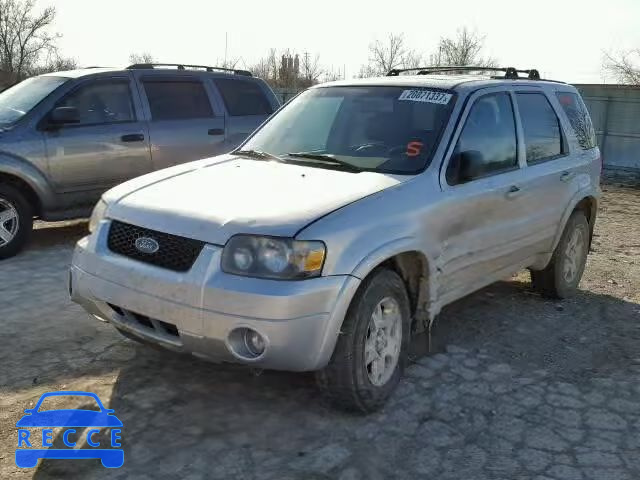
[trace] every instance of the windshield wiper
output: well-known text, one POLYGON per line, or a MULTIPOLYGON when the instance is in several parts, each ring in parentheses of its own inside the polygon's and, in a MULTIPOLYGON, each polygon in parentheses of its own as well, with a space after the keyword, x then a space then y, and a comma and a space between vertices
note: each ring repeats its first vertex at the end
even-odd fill
POLYGON ((281 158, 273 154, 267 152, 256 150, 240 150, 233 152, 233 154, 246 156, 246 157, 258 159, 264 159, 282 161, 281 158))
POLYGON ((344 167, 350 170, 358 172, 364 170, 350 163, 335 157, 331 155, 325 154, 319 154, 307 152, 291 152, 286 155, 293 158, 308 159, 330 164, 337 166, 344 167))

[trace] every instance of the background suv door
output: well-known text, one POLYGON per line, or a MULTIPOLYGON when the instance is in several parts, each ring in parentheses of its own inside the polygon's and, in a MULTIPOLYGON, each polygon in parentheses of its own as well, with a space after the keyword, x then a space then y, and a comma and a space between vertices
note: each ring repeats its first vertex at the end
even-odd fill
POLYGON ((210 89, 206 87, 202 77, 197 74, 148 74, 136 72, 143 95, 145 108, 149 119, 151 153, 154 169, 159 169, 186 162, 217 155, 225 152, 225 120, 222 110, 213 107, 210 89))
POLYGON ((218 77, 213 80, 224 103, 227 114, 227 144, 230 150, 237 146, 272 114, 277 107, 268 97, 263 85, 255 80, 232 78, 222 78, 218 77))
POLYGON ((527 222, 527 205, 523 202, 521 186, 522 175, 521 164, 517 154, 518 135, 511 92, 502 89, 486 89, 471 96, 451 145, 448 159, 441 173, 441 182, 445 196, 438 225, 425 226, 440 232, 441 255, 438 261, 441 274, 438 296, 443 303, 447 303, 498 279, 506 273, 519 268, 529 253, 527 243, 531 230, 527 222))
POLYGON ((80 197, 88 203, 94 202, 103 191, 125 180, 147 173, 151 170, 150 156, 146 122, 141 117, 138 99, 134 97, 130 76, 118 76, 93 78, 83 81, 63 96, 53 107, 67 106, 78 108, 80 123, 48 128, 46 118, 42 122, 49 171, 57 192, 73 197, 76 203, 80 197))

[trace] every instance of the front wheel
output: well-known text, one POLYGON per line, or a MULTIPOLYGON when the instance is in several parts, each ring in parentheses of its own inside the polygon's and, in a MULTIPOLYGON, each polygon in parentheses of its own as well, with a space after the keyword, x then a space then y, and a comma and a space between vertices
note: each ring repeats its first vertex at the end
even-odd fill
POLYGON ((333 355, 327 367, 316 374, 318 384, 332 403, 343 409, 364 412, 370 412, 380 408, 394 391, 403 373, 406 364, 410 337, 410 306, 405 286, 401 278, 393 271, 381 269, 366 278, 355 296, 347 312, 333 355))
POLYGON ((0 184, 0 259, 10 258, 20 252, 27 242, 33 226, 33 210, 25 196, 19 189, 9 184, 0 184))
POLYGON ((550 262, 544 270, 536 271, 531 271, 532 287, 546 297, 561 299, 566 298, 574 294, 580 281, 586 264, 586 260, 589 247, 589 226, 583 211, 574 211, 568 221, 550 262))

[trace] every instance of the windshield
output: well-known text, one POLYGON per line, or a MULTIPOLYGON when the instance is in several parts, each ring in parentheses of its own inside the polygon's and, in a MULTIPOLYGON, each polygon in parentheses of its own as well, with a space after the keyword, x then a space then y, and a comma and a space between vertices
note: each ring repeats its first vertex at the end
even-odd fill
POLYGON ((365 170, 404 174, 412 174, 423 170, 428 164, 436 148, 440 134, 448 119, 455 100, 452 92, 431 88, 391 87, 380 86, 319 87, 306 91, 294 99, 279 112, 242 147, 242 151, 251 151, 274 155, 287 162, 302 162, 321 167, 350 167, 356 171, 365 170))
POLYGON ((21 118, 43 99, 59 86, 68 80, 68 78, 52 76, 41 76, 27 79, 0 93, 0 126, 13 124, 21 118))

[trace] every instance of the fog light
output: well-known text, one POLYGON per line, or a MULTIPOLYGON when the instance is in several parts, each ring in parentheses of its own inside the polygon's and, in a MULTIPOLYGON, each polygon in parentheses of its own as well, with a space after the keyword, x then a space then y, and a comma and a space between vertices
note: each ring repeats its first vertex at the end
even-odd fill
POLYGON ((261 356, 265 349, 265 342, 263 337, 259 333, 255 331, 250 329, 245 330, 244 338, 245 346, 249 352, 256 357, 261 356))

